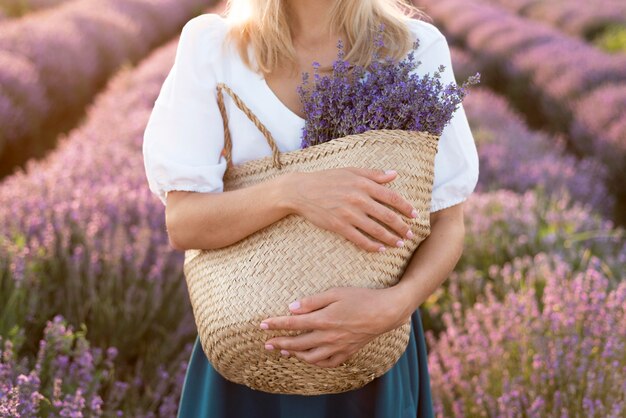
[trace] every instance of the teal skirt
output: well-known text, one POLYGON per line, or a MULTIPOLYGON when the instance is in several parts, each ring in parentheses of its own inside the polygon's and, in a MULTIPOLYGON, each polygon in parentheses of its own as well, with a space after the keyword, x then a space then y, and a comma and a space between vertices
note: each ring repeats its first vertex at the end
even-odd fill
POLYGON ((409 342, 406 350, 395 365, 384 374, 359 389, 335 394, 305 396, 299 395, 273 394, 252 389, 246 386, 230 382, 217 373, 208 361, 202 349, 199 337, 196 338, 183 385, 178 414, 178 418, 322 418, 430 418, 434 418, 427 361, 427 350, 419 308, 411 315, 411 330, 409 342))

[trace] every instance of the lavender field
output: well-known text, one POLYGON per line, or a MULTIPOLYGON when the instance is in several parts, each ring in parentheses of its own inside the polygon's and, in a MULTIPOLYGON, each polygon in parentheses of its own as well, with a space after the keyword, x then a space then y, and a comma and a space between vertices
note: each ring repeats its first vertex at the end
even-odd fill
MULTIPOLYGON (((593 8, 585 0, 414 0, 448 38, 457 81, 480 71, 481 85, 472 89, 464 103, 481 160, 478 187, 465 203, 466 239, 464 254, 447 281, 420 307, 427 337, 434 407, 437 417, 626 417, 626 74, 626 6, 620 0, 598 0, 593 8)), ((94 5, 86 0, 0 1, 0 391, 0 417, 175 417, 196 330, 182 269, 184 254, 169 247, 162 203, 148 189, 141 149, 144 129, 162 83, 172 65, 181 27, 195 14, 221 11, 223 6, 195 0, 103 0, 94 5)))

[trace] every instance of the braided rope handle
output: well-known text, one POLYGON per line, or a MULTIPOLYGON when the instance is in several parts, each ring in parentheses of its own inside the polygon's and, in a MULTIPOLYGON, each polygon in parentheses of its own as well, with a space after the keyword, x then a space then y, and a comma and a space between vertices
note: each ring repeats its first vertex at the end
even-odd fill
POLYGON ((228 118, 224 103, 223 90, 227 92, 232 98, 234 102, 237 106, 255 125, 264 136, 272 151, 273 157, 273 165, 280 170, 283 166, 280 160, 280 153, 275 141, 268 129, 262 123, 258 118, 244 103, 239 96, 232 91, 225 83, 218 83, 216 87, 217 89, 217 96, 218 106, 222 117, 224 129, 224 147, 223 154, 227 160, 229 168, 233 166, 232 159, 232 144, 231 135, 228 126, 228 118))

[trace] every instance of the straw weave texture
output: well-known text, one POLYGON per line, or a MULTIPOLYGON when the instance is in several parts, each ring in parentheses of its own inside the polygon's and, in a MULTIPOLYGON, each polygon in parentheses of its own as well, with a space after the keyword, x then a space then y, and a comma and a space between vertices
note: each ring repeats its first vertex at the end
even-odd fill
MULTIPOLYGON (((303 149, 279 153, 276 146, 273 155, 235 165, 230 164, 224 175, 224 191, 235 190, 265 181, 287 172, 308 172, 349 166, 376 169, 395 169, 398 173, 396 179, 383 185, 397 191, 412 204, 420 214, 415 218, 403 217, 415 234, 414 239, 405 239, 404 247, 392 247, 381 253, 368 252, 339 234, 319 228, 300 216, 291 214, 229 246, 213 250, 189 250, 185 251, 184 272, 202 348, 214 369, 228 380, 270 393, 313 395, 335 393, 358 389, 388 371, 406 350, 410 333, 410 321, 374 339, 337 368, 321 368, 300 360, 294 356, 284 357, 278 353, 265 350, 264 341, 276 336, 296 335, 307 331, 263 330, 258 326, 262 320, 274 316, 290 315, 288 304, 294 300, 332 288, 348 286, 374 288, 390 287, 398 283, 415 249, 430 234, 430 208, 434 171, 434 161, 439 137, 427 133, 397 130, 377 130, 348 136, 303 149)), ((239 106, 247 114, 251 113, 242 102, 239 106)), ((223 97, 218 96, 223 113, 223 97)), ((267 131, 268 142, 273 140, 267 131)), ((233 92, 222 86, 233 97, 233 92)))

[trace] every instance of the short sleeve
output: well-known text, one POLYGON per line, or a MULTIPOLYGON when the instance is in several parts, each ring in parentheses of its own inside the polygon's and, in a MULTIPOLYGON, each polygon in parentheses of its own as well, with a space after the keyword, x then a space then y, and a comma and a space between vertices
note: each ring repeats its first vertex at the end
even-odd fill
MULTIPOLYGON (((475 142, 462 102, 454 112, 450 121, 444 128, 440 137, 434 167, 434 179, 431 204, 431 213, 462 202, 473 192, 477 184, 479 172, 479 160, 475 142)), ((450 50, 445 36, 433 25, 427 22, 412 19, 411 26, 421 39, 414 58, 422 62, 413 72, 422 75, 428 73, 433 74, 441 64, 446 68, 441 74, 441 82, 446 85, 452 82, 457 83, 452 66, 450 50)))
POLYGON ((177 47, 174 62, 161 88, 150 115, 143 136, 143 151, 144 165, 149 188, 166 205, 167 191, 176 190, 203 192, 223 192, 223 178, 226 168, 226 161, 222 154, 224 143, 223 124, 217 103, 215 61, 219 59, 218 53, 223 31, 223 22, 221 16, 214 14, 204 14, 192 18, 183 26, 177 47))

